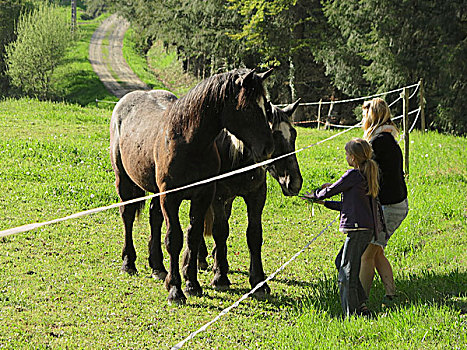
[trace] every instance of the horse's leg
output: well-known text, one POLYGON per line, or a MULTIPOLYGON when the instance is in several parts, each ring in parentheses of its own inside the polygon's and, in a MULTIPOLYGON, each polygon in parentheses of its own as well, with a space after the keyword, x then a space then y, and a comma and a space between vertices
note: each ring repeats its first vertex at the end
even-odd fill
POLYGON ((214 276, 211 285, 218 290, 224 290, 230 287, 231 283, 228 277, 228 272, 229 270, 227 258, 227 239, 229 235, 229 229, 228 218, 226 213, 223 199, 218 200, 217 197, 213 202, 212 206, 214 210, 213 237, 215 243, 213 251, 214 263, 213 268, 214 276))
POLYGON ((208 264, 206 260, 208 253, 206 243, 204 237, 208 236, 212 236, 213 225, 214 215, 212 207, 210 207, 207 212, 205 217, 204 228, 204 232, 202 236, 201 236, 198 253, 198 268, 202 270, 207 270, 208 264))
POLYGON ((179 219, 179 207, 182 200, 175 195, 161 195, 160 200, 161 208, 166 222, 167 230, 165 241, 166 248, 169 255, 170 261, 169 272, 166 277, 165 282, 165 286, 169 292, 168 299, 169 303, 173 303, 179 305, 185 303, 186 299, 181 287, 181 277, 179 269, 179 260, 180 254, 183 244, 183 233, 179 219))
MULTIPOLYGON (((251 193, 244 197, 247 208, 248 215, 247 242, 250 254, 250 261, 249 280, 251 287, 255 287, 260 282, 265 280, 265 276, 263 268, 261 256, 262 236, 262 225, 261 218, 266 198, 266 181, 260 189, 251 193)), ((255 293, 255 295, 260 296, 270 293, 270 288, 265 282, 255 293)))
POLYGON ((207 270, 208 268, 208 264, 206 259, 208 255, 207 247, 206 244, 204 236, 202 235, 200 239, 200 241, 198 253, 198 268, 202 270, 207 270))
POLYGON ((198 296, 202 294, 202 289, 197 279, 197 267, 198 251, 203 232, 206 213, 211 203, 215 189, 215 184, 211 184, 204 187, 202 191, 191 199, 190 210, 190 225, 187 231, 187 248, 185 251, 183 259, 183 275, 186 281, 186 286, 185 291, 190 295, 198 296))
POLYGON ((149 243, 149 265, 152 269, 152 277, 158 280, 163 280, 167 277, 167 272, 163 264, 163 255, 161 247, 161 230, 163 219, 163 217, 160 205, 160 199, 157 197, 151 199, 150 214, 151 237, 149 243))
MULTIPOLYGON (((124 225, 125 240, 122 252, 122 271, 132 274, 138 273, 135 265, 136 257, 136 251, 133 242, 132 233, 133 225, 137 211, 143 207, 144 201, 122 206, 119 209, 124 225)), ((144 191, 134 184, 125 171, 119 157, 115 157, 115 161, 113 162, 116 179, 115 185, 118 194, 121 200, 124 201, 144 196, 144 191)))

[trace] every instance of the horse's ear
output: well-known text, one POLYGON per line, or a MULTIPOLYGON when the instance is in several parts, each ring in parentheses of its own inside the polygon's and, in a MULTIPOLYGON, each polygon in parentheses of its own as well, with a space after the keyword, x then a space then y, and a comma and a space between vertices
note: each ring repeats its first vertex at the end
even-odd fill
POLYGON ((255 69, 250 70, 250 71, 239 78, 237 79, 236 83, 237 83, 243 87, 246 87, 248 84, 253 78, 254 72, 255 74, 255 69))
POLYGON ((288 105, 284 108, 282 109, 284 113, 285 113, 290 117, 292 116, 296 109, 299 105, 301 98, 300 98, 295 102, 293 103, 288 105))
POLYGON ((268 71, 261 73, 256 74, 264 81, 272 72, 273 70, 273 68, 270 68, 268 71))

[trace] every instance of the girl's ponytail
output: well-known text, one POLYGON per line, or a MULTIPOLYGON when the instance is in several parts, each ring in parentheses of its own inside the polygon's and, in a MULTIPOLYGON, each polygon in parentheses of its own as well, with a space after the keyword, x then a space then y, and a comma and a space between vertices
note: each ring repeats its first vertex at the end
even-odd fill
POLYGON ((361 170, 365 176, 367 180, 369 190, 368 195, 370 195, 375 198, 378 195, 379 191, 379 183, 378 179, 379 173, 379 168, 377 163, 372 159, 368 159, 362 163, 359 167, 360 171, 361 170))
POLYGON ((367 194, 375 198, 379 192, 379 168, 377 163, 372 159, 373 153, 372 147, 366 140, 359 138, 354 138, 345 145, 345 149, 349 154, 353 155, 359 169, 364 175, 367 181, 369 190, 367 194))

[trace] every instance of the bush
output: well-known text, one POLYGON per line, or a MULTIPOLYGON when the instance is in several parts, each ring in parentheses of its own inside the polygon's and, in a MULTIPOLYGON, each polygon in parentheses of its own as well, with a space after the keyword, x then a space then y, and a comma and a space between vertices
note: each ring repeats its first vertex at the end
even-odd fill
POLYGON ((50 80, 55 69, 61 62, 67 49, 71 43, 72 36, 69 23, 64 13, 55 5, 50 5, 46 3, 42 3, 35 10, 23 13, 19 19, 16 30, 17 39, 6 47, 6 55, 7 73, 11 80, 12 85, 17 87, 20 91, 28 95, 40 98, 45 98, 50 97, 50 80))

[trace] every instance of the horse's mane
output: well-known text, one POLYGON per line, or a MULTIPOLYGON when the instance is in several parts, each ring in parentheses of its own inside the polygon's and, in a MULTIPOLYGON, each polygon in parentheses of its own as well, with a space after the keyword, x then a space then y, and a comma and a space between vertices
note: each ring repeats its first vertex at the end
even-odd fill
MULTIPOLYGON (((229 154, 231 161, 231 166, 237 166, 243 157, 244 157, 245 147, 244 143, 229 132, 224 128, 218 136, 218 140, 224 143, 228 143, 229 147, 229 154)), ((278 125, 282 122, 290 123, 290 117, 276 106, 271 104, 271 114, 272 120, 268 120, 271 124, 271 129, 274 129, 274 126, 278 125)), ((269 101, 266 103, 270 103, 269 101)))
POLYGON ((217 138, 220 142, 224 144, 228 144, 229 156, 231 160, 231 166, 237 166, 240 162, 244 155, 245 147, 243 142, 237 138, 227 130, 223 129, 220 133, 217 138))
POLYGON ((258 98, 264 95, 265 93, 261 78, 254 74, 252 79, 247 87, 242 87, 237 81, 250 70, 246 69, 237 69, 229 72, 217 74, 210 77, 204 80, 191 89, 187 94, 176 101, 171 108, 171 118, 178 118, 178 120, 172 120, 173 125, 179 125, 181 133, 191 126, 198 126, 202 117, 206 113, 212 113, 219 114, 227 103, 231 103, 233 107, 240 111, 252 103, 257 103, 258 98))

